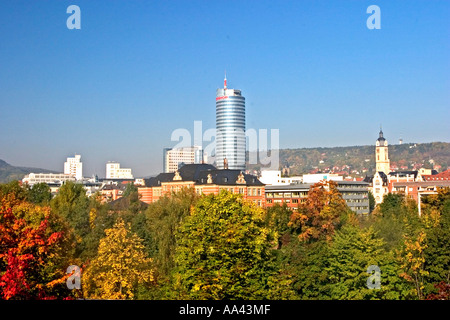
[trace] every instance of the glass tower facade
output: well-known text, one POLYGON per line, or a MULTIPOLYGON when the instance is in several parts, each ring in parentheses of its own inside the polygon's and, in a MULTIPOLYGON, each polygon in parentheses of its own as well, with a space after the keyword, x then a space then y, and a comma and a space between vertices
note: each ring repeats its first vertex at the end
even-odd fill
POLYGON ((217 169, 232 169, 245 170, 246 135, 245 134, 245 97, 242 96, 240 90, 232 89, 228 89, 226 83, 226 77, 224 83, 224 88, 217 89, 216 96, 216 153, 215 160, 217 169), (226 161, 227 165, 224 164, 226 161))

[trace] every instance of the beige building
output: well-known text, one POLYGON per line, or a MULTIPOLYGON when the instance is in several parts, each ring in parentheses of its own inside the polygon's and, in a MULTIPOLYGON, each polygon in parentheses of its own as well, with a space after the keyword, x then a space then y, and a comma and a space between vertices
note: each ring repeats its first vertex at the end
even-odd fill
POLYGON ((64 164, 64 174, 68 174, 74 176, 76 180, 82 180, 83 178, 82 168, 81 155, 76 155, 73 157, 68 157, 66 162, 64 164))
POLYGON ((132 170, 129 168, 122 168, 120 167, 120 163, 116 162, 108 162, 106 165, 106 179, 133 179, 132 170))
POLYGON ((205 160, 202 148, 199 146, 192 146, 188 147, 184 147, 171 149, 169 148, 164 149, 164 155, 163 159, 164 173, 172 173, 178 170, 181 165, 192 164, 202 164, 205 160))

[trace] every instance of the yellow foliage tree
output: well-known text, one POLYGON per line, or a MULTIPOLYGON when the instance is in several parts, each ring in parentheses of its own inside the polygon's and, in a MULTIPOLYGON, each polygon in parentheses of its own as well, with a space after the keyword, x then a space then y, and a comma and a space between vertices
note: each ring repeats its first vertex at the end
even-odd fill
POLYGON ((427 247, 426 240, 426 233, 422 230, 418 234, 416 239, 412 239, 405 235, 404 248, 400 251, 401 268, 403 271, 400 276, 409 281, 414 283, 416 293, 419 299, 423 299, 424 280, 424 276, 428 275, 428 271, 425 270, 425 258, 424 251, 427 247))
POLYGON ((127 226, 120 217, 112 228, 105 230, 106 236, 100 242, 97 257, 89 264, 85 273, 82 279, 82 284, 85 297, 91 299, 134 299, 139 285, 150 286, 153 282, 153 278, 152 259, 147 257, 142 240, 135 234, 131 232, 129 223, 127 226))

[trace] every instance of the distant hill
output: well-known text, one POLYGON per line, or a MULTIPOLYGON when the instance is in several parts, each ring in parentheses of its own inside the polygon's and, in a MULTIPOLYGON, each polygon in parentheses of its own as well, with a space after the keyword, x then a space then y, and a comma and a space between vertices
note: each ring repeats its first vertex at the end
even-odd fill
MULTIPOLYGON (((375 145, 368 146, 360 146, 321 148, 280 149, 280 167, 289 167, 290 175, 298 175, 306 173, 325 172, 330 172, 345 174, 357 177, 373 174, 375 167, 375 145)), ((395 170, 415 170, 422 167, 429 168, 434 168, 439 171, 443 171, 450 168, 450 143, 444 142, 433 142, 431 143, 410 143, 398 145, 390 145, 388 149, 391 167, 398 168, 395 170)), ((248 165, 249 170, 259 170, 261 165, 248 165)))
POLYGON ((0 159, 0 183, 5 183, 9 182, 13 180, 20 180, 27 174, 32 173, 30 172, 39 173, 49 173, 56 172, 50 170, 38 168, 28 167, 19 167, 13 166, 9 164, 3 160, 0 159))

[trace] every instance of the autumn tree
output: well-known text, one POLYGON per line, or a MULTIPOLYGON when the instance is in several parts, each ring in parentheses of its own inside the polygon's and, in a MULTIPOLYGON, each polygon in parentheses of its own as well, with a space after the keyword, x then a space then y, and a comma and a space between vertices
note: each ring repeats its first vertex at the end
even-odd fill
POLYGON ((0 199, 0 296, 4 299, 51 299, 68 297, 72 293, 65 287, 66 269, 72 262, 71 258, 73 253, 73 238, 67 225, 57 216, 53 214, 49 207, 41 207, 16 198, 14 193, 6 195, 2 194, 0 199))
POLYGON ((142 240, 135 234, 131 232, 130 225, 126 225, 120 217, 112 228, 106 230, 106 237, 100 240, 98 252, 98 256, 90 262, 84 274, 82 281, 85 297, 93 299, 132 299, 139 298, 138 292, 140 286, 150 286, 153 281, 152 259, 147 256, 142 240))
POLYGON ((321 239, 330 240, 336 228, 338 228, 345 216, 349 214, 350 210, 338 190, 336 182, 330 181, 322 181, 311 186, 307 196, 306 201, 300 204, 298 211, 294 212, 289 223, 289 226, 298 230, 298 239, 305 242, 321 239))
POLYGON ((404 245, 402 249, 399 253, 399 258, 401 265, 402 272, 400 276, 414 284, 414 288, 418 299, 424 299, 424 293, 425 277, 430 273, 425 268, 425 249, 427 248, 426 239, 426 234, 424 231, 420 231, 418 235, 413 238, 406 235, 404 237, 404 245))
POLYGON ((0 184, 0 196, 7 197, 14 197, 14 199, 21 200, 27 200, 27 190, 20 185, 19 181, 15 180, 5 184, 0 184))
POLYGON ((242 196, 230 193, 222 190, 219 195, 209 195, 200 199, 190 215, 178 229, 175 257, 176 265, 173 276, 175 298, 190 299, 280 299, 288 297, 292 294, 289 288, 289 279, 281 278, 271 255, 271 247, 275 244, 269 241, 271 237, 269 229, 263 226, 263 210, 252 203, 244 201, 242 196))

